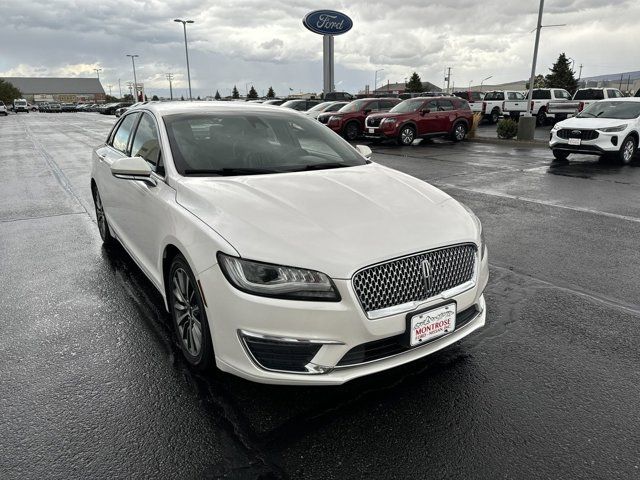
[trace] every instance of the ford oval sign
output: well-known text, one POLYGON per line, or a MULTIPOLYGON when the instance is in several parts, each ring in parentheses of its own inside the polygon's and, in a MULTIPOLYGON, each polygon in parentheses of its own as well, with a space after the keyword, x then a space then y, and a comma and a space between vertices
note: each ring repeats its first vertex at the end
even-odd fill
POLYGON ((346 15, 336 11, 330 10, 318 10, 308 13, 303 20, 303 25, 312 32, 323 35, 338 35, 346 33, 352 28, 353 24, 352 20, 346 15))

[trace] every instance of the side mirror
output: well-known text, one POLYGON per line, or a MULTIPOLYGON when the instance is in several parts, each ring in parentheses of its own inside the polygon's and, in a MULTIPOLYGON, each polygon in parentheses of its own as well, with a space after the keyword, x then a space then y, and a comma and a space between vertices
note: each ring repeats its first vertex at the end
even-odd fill
POLYGON ((370 160, 373 152, 372 152, 371 148, 365 145, 357 145, 356 148, 357 151, 368 160, 370 160))
POLYGON ((428 108, 426 108, 421 110, 421 115, 424 115, 429 113, 432 111, 428 108))
POLYGON ((151 176, 152 171, 148 163, 141 157, 127 157, 116 160, 111 166, 110 169, 113 176, 121 179, 142 181, 151 186, 156 186, 156 181, 151 176))
POLYGON ((370 109, 366 109, 363 111, 364 115, 369 115, 367 114, 371 113, 372 110, 370 109))

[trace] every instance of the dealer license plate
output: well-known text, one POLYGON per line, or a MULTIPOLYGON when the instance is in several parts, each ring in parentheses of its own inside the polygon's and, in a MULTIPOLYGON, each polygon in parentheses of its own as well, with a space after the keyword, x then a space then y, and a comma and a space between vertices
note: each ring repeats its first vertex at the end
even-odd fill
POLYGON ((568 144, 571 145, 581 145, 581 139, 579 138, 569 138, 568 140, 568 144))
POLYGON ((375 129, 374 128, 370 128, 368 129, 369 133, 374 133, 375 129))
POLYGON ((456 318, 456 304, 452 303, 440 307, 417 314, 410 318, 410 346, 414 346, 425 343, 429 341, 454 331, 456 318))

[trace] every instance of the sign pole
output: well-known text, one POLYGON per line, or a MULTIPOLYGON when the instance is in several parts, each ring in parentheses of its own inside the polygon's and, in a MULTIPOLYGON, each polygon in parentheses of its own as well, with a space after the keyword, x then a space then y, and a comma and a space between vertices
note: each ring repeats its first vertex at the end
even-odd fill
POLYGON ((325 95, 333 91, 334 87, 334 39, 333 35, 323 35, 323 92, 325 95))

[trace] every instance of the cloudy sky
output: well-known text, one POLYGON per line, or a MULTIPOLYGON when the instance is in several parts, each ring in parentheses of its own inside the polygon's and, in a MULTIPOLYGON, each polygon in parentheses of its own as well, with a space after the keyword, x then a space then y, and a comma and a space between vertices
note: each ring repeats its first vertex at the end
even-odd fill
MULTIPOLYGON (((186 73, 182 26, 172 21, 175 17, 195 20, 188 30, 194 96, 213 94, 217 90, 225 96, 235 84, 242 93, 252 83, 261 94, 271 85, 283 96, 291 87, 296 91, 320 91, 322 87, 322 37, 305 30, 300 20, 312 9, 327 8, 343 11, 354 20, 353 30, 335 38, 336 89, 356 92, 373 83, 375 69, 383 69, 377 81, 401 82, 415 70, 426 80, 442 86, 444 69, 450 65, 455 86, 478 84, 484 77, 494 76, 487 84, 526 79, 529 75, 539 0, 401 0, 339 0, 328 2, 313 0, 239 0, 229 1, 189 0, 2 0, 3 27, 0 31, 0 76, 93 76, 95 68, 102 68, 100 75, 107 92, 109 83, 116 95, 119 82, 132 81, 131 63, 126 53, 138 53, 137 74, 149 93, 168 94, 167 71, 175 74, 174 87, 179 95, 186 91, 186 73)), ((568 24, 564 27, 543 29, 538 72, 544 74, 561 51, 583 66, 583 76, 639 70, 640 4, 637 0, 546 0, 544 24, 568 24)))

